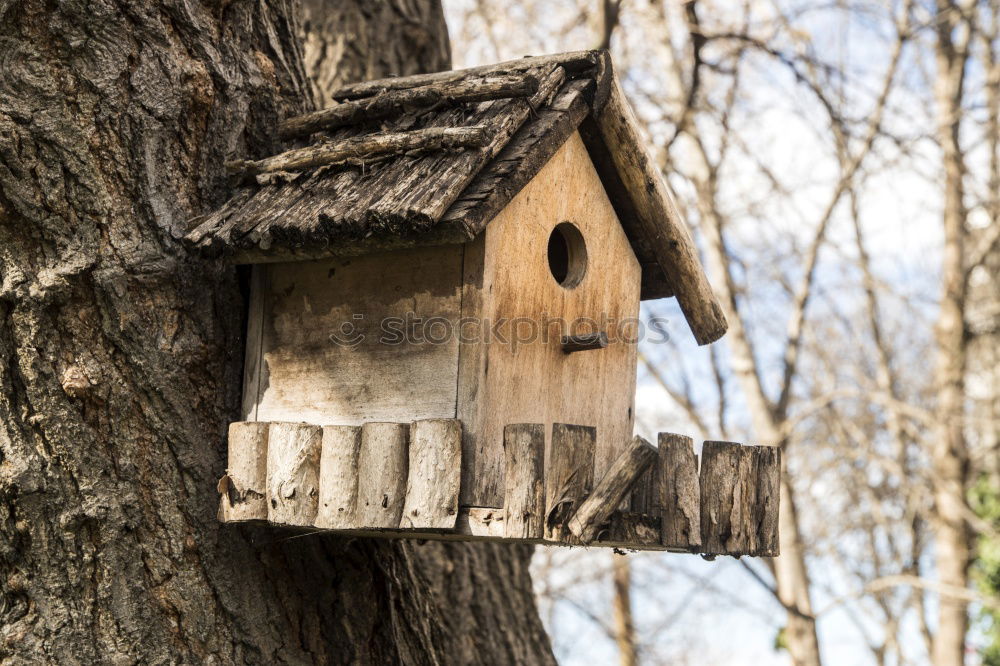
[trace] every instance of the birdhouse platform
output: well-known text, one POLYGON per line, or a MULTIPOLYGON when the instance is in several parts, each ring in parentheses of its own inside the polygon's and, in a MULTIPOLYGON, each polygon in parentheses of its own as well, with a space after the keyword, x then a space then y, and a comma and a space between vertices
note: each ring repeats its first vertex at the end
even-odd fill
POLYGON ((504 428, 504 506, 482 507, 460 505, 462 470, 462 425, 458 419, 430 419, 406 423, 366 423, 361 426, 321 426, 298 423, 237 422, 229 426, 229 469, 219 484, 221 522, 255 522, 366 537, 499 541, 554 545, 579 545, 724 555, 777 556, 780 450, 772 447, 710 441, 703 443, 700 468, 691 438, 660 432, 657 447, 636 435, 599 478, 594 478, 596 428, 569 424, 553 423, 546 448, 546 428, 540 424, 510 424, 504 428))

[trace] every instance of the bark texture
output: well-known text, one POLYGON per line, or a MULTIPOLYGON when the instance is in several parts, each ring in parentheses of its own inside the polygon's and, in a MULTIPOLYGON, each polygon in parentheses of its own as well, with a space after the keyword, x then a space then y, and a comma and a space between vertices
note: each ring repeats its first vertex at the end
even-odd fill
MULTIPOLYGON (((278 120, 310 109, 293 0, 212 1, 24 0, 0 4, 0 657, 19 663, 550 663, 552 659, 531 598, 526 549, 464 544, 416 544, 299 536, 248 526, 220 526, 216 521, 216 482, 225 468, 225 424, 238 419, 243 317, 236 271, 186 254, 178 241, 188 219, 222 203, 231 191, 222 165, 227 158, 273 155, 278 120)), ((389 74, 400 61, 414 67, 447 65, 444 23, 366 23, 373 2, 338 2, 337 11, 357 17, 341 31, 342 42, 357 45, 340 58, 344 79, 389 74), (376 33, 382 42, 377 58, 364 50, 376 33)), ((440 18, 438 2, 404 3, 440 18)))

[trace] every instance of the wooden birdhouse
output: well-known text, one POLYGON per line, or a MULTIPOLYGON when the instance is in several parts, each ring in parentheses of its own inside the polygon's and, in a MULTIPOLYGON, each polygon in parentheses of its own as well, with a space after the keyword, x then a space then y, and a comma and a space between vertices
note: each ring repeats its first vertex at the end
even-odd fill
POLYGON ((580 52, 523 59, 499 65, 353 84, 338 92, 336 106, 284 121, 279 130, 289 149, 274 156, 230 163, 244 185, 226 205, 199 220, 186 239, 196 248, 252 267, 243 392, 243 416, 229 430, 229 470, 220 485, 222 519, 330 529, 365 535, 503 539, 745 554, 776 554, 777 449, 707 442, 700 471, 690 439, 662 433, 657 448, 633 435, 639 300, 675 296, 699 344, 720 338, 727 328, 690 238, 616 81, 607 52, 580 52))

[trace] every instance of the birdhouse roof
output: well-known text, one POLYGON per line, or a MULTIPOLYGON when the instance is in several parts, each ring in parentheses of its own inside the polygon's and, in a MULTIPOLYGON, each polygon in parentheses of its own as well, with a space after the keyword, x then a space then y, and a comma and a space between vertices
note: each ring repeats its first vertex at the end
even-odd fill
POLYGON ((194 220, 185 241, 204 252, 227 257, 240 264, 354 255, 402 247, 468 242, 482 232, 493 217, 526 185, 575 131, 579 132, 642 268, 642 299, 676 296, 698 343, 705 344, 720 338, 728 326, 702 269, 695 246, 615 78, 607 51, 586 51, 521 59, 483 67, 355 83, 334 93, 335 106, 281 122, 279 133, 289 150, 269 157, 228 163, 229 170, 242 175, 240 190, 220 208, 194 220))

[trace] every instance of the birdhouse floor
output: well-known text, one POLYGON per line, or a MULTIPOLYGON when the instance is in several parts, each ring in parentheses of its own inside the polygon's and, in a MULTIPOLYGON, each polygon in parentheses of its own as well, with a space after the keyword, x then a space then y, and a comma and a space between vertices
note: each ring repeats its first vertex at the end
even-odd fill
POLYGON ((594 483, 595 428, 585 426, 553 423, 548 444, 542 424, 510 424, 504 430, 505 476, 505 507, 459 506, 462 472, 462 425, 457 419, 433 419, 405 423, 367 423, 362 426, 319 426, 300 423, 239 422, 229 425, 229 466, 218 486, 221 498, 219 517, 222 522, 261 522, 276 526, 365 537, 508 542, 732 555, 777 556, 780 453, 777 448, 708 441, 703 444, 700 469, 691 438, 661 432, 657 447, 636 436, 594 483))

